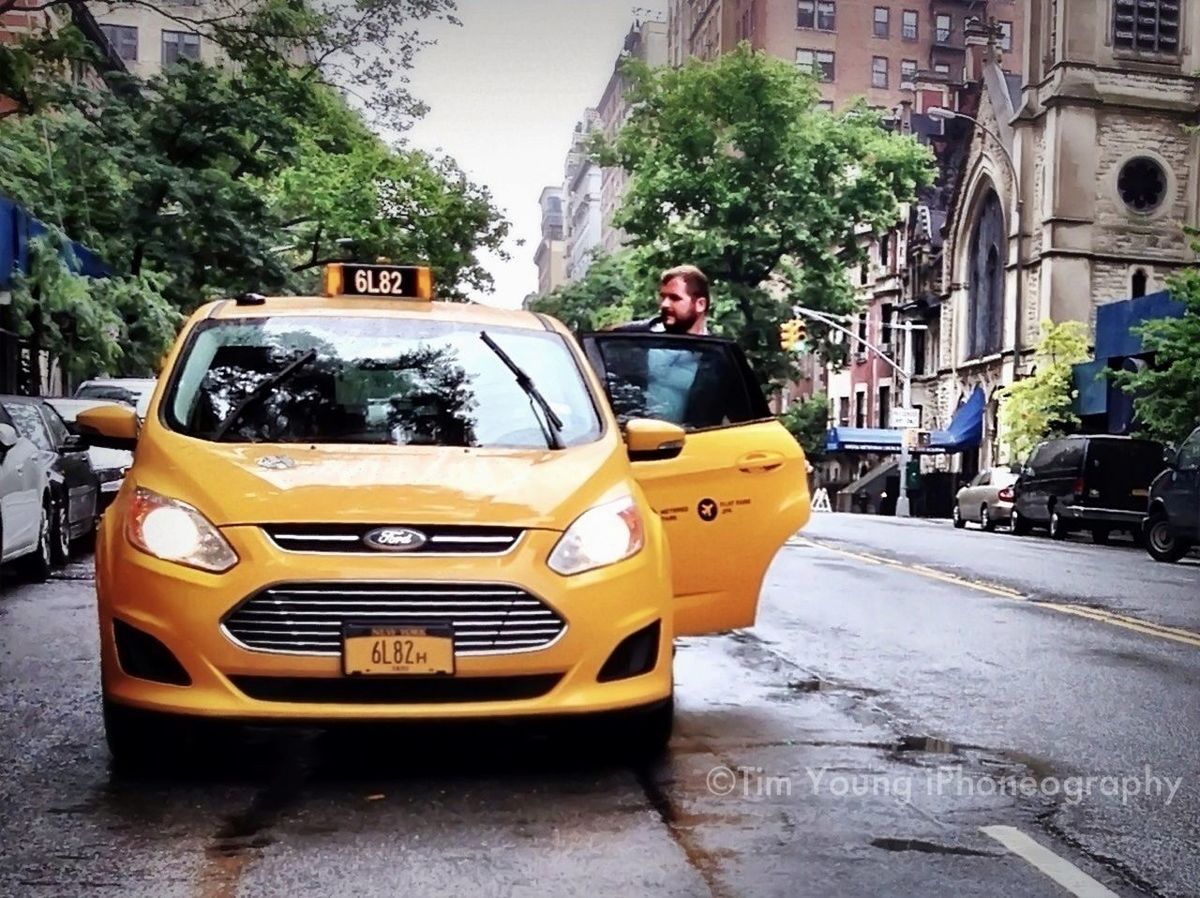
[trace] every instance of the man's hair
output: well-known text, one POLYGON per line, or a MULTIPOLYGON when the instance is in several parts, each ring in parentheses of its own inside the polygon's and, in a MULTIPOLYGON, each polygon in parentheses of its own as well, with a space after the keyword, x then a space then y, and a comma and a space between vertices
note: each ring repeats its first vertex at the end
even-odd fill
POLYGON ((665 285, 670 281, 676 278, 682 278, 690 296, 694 298, 701 298, 710 299, 709 286, 709 280, 698 267, 691 265, 682 265, 664 271, 660 279, 660 287, 665 285))

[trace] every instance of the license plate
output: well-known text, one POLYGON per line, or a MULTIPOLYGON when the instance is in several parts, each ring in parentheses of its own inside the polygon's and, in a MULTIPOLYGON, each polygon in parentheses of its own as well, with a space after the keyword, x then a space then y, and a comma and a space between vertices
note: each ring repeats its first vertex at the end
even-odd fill
POLYGON ((1131 491, 1131 495, 1139 497, 1148 497, 1148 489, 1135 489, 1131 491))
POLYGON ((348 676, 454 675, 455 670, 453 631, 445 627, 401 625, 348 625, 344 632, 343 655, 343 671, 348 676))

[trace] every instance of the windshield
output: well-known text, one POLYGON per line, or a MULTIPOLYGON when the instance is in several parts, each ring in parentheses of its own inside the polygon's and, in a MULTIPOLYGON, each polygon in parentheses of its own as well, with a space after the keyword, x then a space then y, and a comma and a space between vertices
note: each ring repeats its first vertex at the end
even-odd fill
MULTIPOLYGON (((165 402, 166 422, 172 429, 202 439, 235 442, 279 442, 545 448, 546 434, 533 400, 498 356, 481 339, 479 325, 397 318, 291 316, 208 322, 198 328, 184 354, 165 402), (251 394, 313 352, 313 357, 255 398, 251 394)), ((488 326, 488 333, 531 378, 562 422, 562 443, 568 447, 596 439, 601 429, 595 406, 567 344, 555 333, 488 326)))

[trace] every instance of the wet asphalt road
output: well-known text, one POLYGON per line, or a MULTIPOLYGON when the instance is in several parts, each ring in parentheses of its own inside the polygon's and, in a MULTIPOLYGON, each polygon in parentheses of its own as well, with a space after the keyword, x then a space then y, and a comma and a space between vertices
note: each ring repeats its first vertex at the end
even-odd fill
POLYGON ((716 639, 680 641, 676 667, 679 712, 670 757, 648 770, 607 762, 599 740, 549 739, 496 727, 433 735, 402 730, 246 732, 211 743, 203 769, 132 778, 110 771, 100 724, 93 598, 86 560, 45 586, 9 584, 0 602, 0 895, 484 895, 843 896, 1106 895, 1200 895, 1200 708, 1200 649, 1185 634, 1200 631, 1200 563, 1161 567, 1133 550, 955 531, 947 525, 820 514, 772 565, 756 628, 716 639), (1055 853, 1039 868, 1000 842, 1015 831, 1055 853), (1113 609, 1121 617, 1081 617, 1045 605, 1113 609), (1053 881, 1075 870, 1091 878, 1068 889, 1053 881), (1178 630, 1138 629, 1134 618, 1178 630))

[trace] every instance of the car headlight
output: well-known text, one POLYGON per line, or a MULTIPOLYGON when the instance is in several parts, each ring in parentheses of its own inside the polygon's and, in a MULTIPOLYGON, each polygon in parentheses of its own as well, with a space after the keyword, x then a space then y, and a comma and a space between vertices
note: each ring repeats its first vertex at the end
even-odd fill
POLYGON ((548 566, 561 575, 573 575, 613 564, 631 557, 641 550, 645 543, 645 532, 642 518, 632 497, 626 497, 597 506, 580 515, 561 537, 549 557, 548 566))
POLYGON ((135 492, 132 509, 126 520, 126 537, 133 546, 154 557, 211 572, 220 573, 232 568, 240 560, 218 529, 193 507, 183 502, 163 496, 140 486, 135 492))

